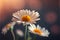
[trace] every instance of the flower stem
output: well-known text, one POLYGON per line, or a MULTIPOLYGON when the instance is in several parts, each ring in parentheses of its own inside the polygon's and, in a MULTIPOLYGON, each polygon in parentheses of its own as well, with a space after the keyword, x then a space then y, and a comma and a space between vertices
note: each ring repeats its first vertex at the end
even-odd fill
POLYGON ((34 40, 36 40, 37 35, 34 35, 34 40))
POLYGON ((27 26, 26 24, 25 31, 25 40, 27 40, 27 26))
POLYGON ((15 40, 15 36, 13 30, 11 28, 12 37, 13 35, 13 40, 15 40))
POLYGON ((15 24, 16 24, 16 22, 12 22, 11 28, 11 32, 13 37, 13 40, 15 40, 15 37, 13 29, 15 24))
POLYGON ((30 34, 28 30, 28 40, 31 40, 30 34))

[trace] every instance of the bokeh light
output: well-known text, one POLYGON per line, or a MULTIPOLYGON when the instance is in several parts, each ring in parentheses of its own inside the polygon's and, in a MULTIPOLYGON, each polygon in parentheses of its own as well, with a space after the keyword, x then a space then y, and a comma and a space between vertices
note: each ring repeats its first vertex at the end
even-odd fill
POLYGON ((60 33, 60 27, 57 25, 52 25, 50 29, 52 34, 56 35, 60 33))
POLYGON ((44 15, 44 19, 47 23, 52 24, 56 22, 57 20, 57 14, 54 12, 48 12, 44 15))

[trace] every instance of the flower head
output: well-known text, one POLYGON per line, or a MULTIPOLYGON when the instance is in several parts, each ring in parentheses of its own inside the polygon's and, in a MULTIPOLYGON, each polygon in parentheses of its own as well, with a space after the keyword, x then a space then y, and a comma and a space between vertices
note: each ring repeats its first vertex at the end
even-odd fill
POLYGON ((35 34, 42 36, 48 37, 49 33, 48 30, 44 29, 46 28, 41 28, 38 24, 37 27, 33 24, 30 24, 29 28, 28 26, 29 31, 35 34))
POLYGON ((2 30, 3 35, 4 34, 8 32, 7 31, 11 28, 13 29, 13 25, 14 26, 16 22, 13 22, 6 24, 2 30))
POLYGON ((26 23, 28 24, 33 23, 37 23, 35 22, 41 19, 37 17, 39 17, 40 16, 38 12, 32 11, 25 9, 27 10, 22 10, 18 11, 15 13, 13 13, 13 17, 12 20, 19 23, 26 23))

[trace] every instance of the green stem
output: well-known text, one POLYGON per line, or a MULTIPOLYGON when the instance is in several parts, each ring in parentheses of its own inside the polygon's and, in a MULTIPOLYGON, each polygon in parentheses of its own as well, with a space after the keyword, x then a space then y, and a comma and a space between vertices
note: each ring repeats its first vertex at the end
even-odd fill
POLYGON ((13 37, 13 40, 15 40, 15 36, 14 33, 13 28, 16 23, 17 22, 12 22, 11 28, 11 32, 13 37))
POLYGON ((11 28, 12 37, 13 35, 13 40, 15 40, 15 36, 13 30, 11 28))
POLYGON ((25 40, 28 40, 26 39, 27 37, 27 26, 26 24, 25 31, 25 40))
POLYGON ((29 35, 30 37, 29 32, 26 32, 28 33, 28 40, 29 40, 29 35))
POLYGON ((34 35, 34 40, 36 40, 37 35, 34 35))
POLYGON ((28 30, 28 40, 31 40, 30 34, 28 30))

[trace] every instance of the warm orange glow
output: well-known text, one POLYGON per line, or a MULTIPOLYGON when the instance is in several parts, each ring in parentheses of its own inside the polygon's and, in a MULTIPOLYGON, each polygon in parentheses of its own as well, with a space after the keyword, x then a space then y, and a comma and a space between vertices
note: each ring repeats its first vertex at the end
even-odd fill
POLYGON ((24 0, 0 0, 0 23, 7 21, 10 20, 9 19, 12 15, 11 14, 16 11, 24 8, 25 2, 24 0), (7 19, 8 19, 8 20, 7 20, 7 19))
POLYGON ((22 21, 29 22, 31 18, 29 17, 31 16, 22 16, 22 21))
POLYGON ((0 12, 2 10, 3 4, 3 0, 0 0, 0 12))

